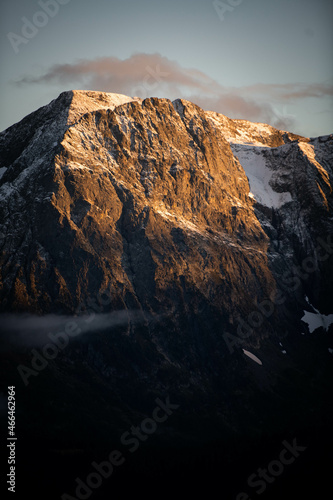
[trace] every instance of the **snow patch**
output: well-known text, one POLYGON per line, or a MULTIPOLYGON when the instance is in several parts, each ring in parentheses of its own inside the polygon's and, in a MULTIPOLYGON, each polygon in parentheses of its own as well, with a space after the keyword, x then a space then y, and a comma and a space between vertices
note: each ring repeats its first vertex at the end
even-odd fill
POLYGON ((220 129, 226 140, 230 143, 241 145, 266 146, 272 134, 278 132, 282 134, 287 132, 277 129, 267 124, 263 123, 251 122, 246 120, 236 119, 231 119, 219 113, 210 111, 206 111, 206 114, 213 124, 220 129))
POLYGON ((327 332, 331 324, 333 324, 333 314, 327 315, 323 315, 313 306, 311 304, 307 296, 305 299, 309 305, 315 312, 304 311, 304 316, 300 319, 307 324, 309 329, 310 333, 312 333, 318 328, 323 328, 327 332))
POLYGON ((273 172, 269 167, 262 153, 263 148, 240 146, 230 145, 233 152, 243 167, 249 181, 251 191, 249 196, 254 198, 263 205, 274 208, 279 208, 286 203, 292 201, 291 193, 287 192, 279 193, 273 190, 271 183, 273 172))
POLYGON ((257 363, 257 364, 262 365, 262 361, 256 356, 252 353, 244 349, 242 349, 244 354, 257 363))

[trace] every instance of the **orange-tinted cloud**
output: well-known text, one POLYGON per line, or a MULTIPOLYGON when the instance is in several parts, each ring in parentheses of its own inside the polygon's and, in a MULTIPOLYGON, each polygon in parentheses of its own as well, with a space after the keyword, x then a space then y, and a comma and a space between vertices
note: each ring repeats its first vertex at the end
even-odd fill
POLYGON ((298 100, 312 97, 319 98, 333 95, 333 86, 325 84, 303 84, 299 83, 277 84, 258 84, 236 88, 225 87, 202 72, 193 68, 185 68, 178 63, 158 54, 137 53, 124 60, 114 57, 110 57, 93 60, 83 60, 73 64, 54 65, 45 74, 38 76, 27 76, 16 82, 18 85, 40 83, 69 85, 73 88, 77 88, 118 93, 145 98, 153 96, 166 97, 173 99, 180 97, 193 101, 205 109, 220 112, 232 118, 240 118, 268 123, 284 129, 292 127, 295 120, 293 116, 277 110, 283 104, 293 104, 298 100))
POLYGON ((74 64, 55 65, 42 76, 29 76, 21 79, 17 84, 34 83, 66 83, 77 82, 90 84, 90 89, 94 89, 109 92, 119 92, 133 94, 132 90, 137 89, 147 93, 158 86, 173 87, 188 87, 197 91, 209 92, 218 92, 219 85, 202 72, 195 69, 182 68, 178 63, 158 54, 144 54, 140 53, 123 60, 113 57, 105 58, 89 61, 80 61, 74 64))

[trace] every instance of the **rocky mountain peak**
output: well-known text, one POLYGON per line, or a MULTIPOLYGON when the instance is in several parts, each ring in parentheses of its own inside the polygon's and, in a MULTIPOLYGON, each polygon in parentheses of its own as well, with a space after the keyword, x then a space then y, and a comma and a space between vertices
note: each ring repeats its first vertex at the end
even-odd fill
MULTIPOLYGON (((244 279, 249 285, 229 301, 224 299, 224 307, 232 318, 236 302, 243 309, 250 298, 272 294, 277 285, 274 270, 275 255, 281 243, 276 244, 275 210, 279 211, 279 225, 292 226, 295 212, 304 220, 303 199, 304 192, 322 214, 330 210, 332 178, 329 168, 332 140, 310 140, 263 125, 236 120, 203 110, 189 101, 152 98, 143 100, 116 94, 77 90, 63 93, 48 105, 38 110, 0 135, 2 177, 0 181, 1 209, 5 223, 2 230, 3 252, 3 271, 2 290, 4 307, 38 310, 63 308, 73 311, 85 296, 106 287, 112 289, 117 301, 126 304, 127 297, 141 306, 166 300, 165 291, 179 281, 179 293, 184 286, 200 292, 219 308, 221 294, 232 294, 244 279), (86 270, 83 282, 80 269, 83 263, 86 270), (19 209, 20 215, 13 221, 13 216, 19 209)), ((287 268, 294 251, 294 239, 286 244, 286 232, 282 235, 289 251, 279 257, 282 267, 287 268)), ((308 239, 316 228, 304 222, 295 231, 306 231, 299 238, 308 239)), ((320 219, 320 227, 329 230, 330 219, 320 219)))

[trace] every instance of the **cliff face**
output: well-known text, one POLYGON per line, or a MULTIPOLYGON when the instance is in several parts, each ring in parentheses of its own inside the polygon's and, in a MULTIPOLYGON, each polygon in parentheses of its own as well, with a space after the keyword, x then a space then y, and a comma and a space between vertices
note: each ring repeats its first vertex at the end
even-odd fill
MULTIPOLYGON (((215 113, 206 113, 192 103, 179 100, 172 103, 165 99, 132 100, 120 95, 76 91, 65 93, 2 134, 1 218, 4 222, 1 232, 1 310, 74 313, 88 298, 105 291, 112 296, 111 308, 141 308, 154 312, 211 308, 233 326, 236 316, 252 313, 253 304, 276 293, 279 268, 286 270, 305 248, 303 258, 314 251, 316 236, 324 237, 332 232, 330 213, 332 205, 332 138, 307 139, 263 125, 230 119, 215 113), (189 294, 193 297, 189 303, 184 296, 189 294)), ((313 301, 321 297, 327 308, 319 282, 313 301)))
MULTIPOLYGON (((296 428, 310 398, 315 409, 301 424, 306 428, 322 415, 323 401, 331 370, 330 340, 333 287, 332 136, 308 139, 264 125, 235 120, 203 110, 188 101, 151 98, 143 101, 113 94, 77 91, 67 92, 0 134, 0 221, 1 274, 0 279, 0 312, 79 315, 128 311, 124 327, 109 332, 95 324, 96 335, 73 342, 50 366, 51 370, 38 390, 48 392, 51 386, 59 411, 69 415, 69 423, 78 410, 88 422, 94 411, 95 391, 109 402, 104 411, 113 419, 113 433, 121 427, 109 405, 127 419, 128 412, 144 415, 150 395, 170 394, 182 404, 177 430, 195 443, 207 420, 214 415, 221 435, 269 433, 274 427, 276 412, 280 412, 279 432, 290 424, 296 428), (88 395, 83 403, 76 394, 72 401, 67 384, 88 395), (310 336, 314 322, 326 337, 310 336), (191 421, 193 407, 197 421, 193 429, 183 423, 191 421), (321 380, 320 391, 315 390, 312 380, 321 380), (254 352, 262 365, 252 359, 254 352)), ((14 358, 29 364, 30 351, 24 350, 14 358)), ((40 394, 31 389, 30 398, 38 400, 40 394)), ((96 430, 95 440, 102 439, 96 430)), ((209 430, 205 439, 212 439, 209 430)))
MULTIPOLYGON (((4 217, 11 229, 3 232, 5 239, 3 276, 4 288, 10 307, 46 312, 51 310, 73 312, 86 297, 107 290, 122 307, 134 307, 173 309, 177 303, 183 302, 184 290, 191 291, 220 309, 222 300, 229 314, 231 306, 245 303, 253 293, 273 290, 274 284, 268 267, 266 252, 268 240, 255 215, 246 176, 220 131, 212 126, 202 110, 191 104, 164 100, 148 99, 142 103, 133 102, 119 106, 116 110, 104 109, 85 113, 72 124, 55 133, 43 123, 39 137, 33 139, 2 178, 8 201, 3 205, 4 217), (15 242, 7 234, 13 234, 10 213, 14 212, 20 207, 21 220, 16 220, 15 242), (22 262, 8 257, 13 248, 22 256, 22 262), (40 142, 47 148, 45 156, 36 153, 40 142)), ((89 96, 78 94, 75 99, 89 100, 89 96)))

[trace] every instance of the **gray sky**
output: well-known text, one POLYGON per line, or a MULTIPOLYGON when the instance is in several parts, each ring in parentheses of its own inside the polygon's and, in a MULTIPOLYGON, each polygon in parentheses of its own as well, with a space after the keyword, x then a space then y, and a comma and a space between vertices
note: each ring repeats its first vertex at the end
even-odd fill
POLYGON ((2 0, 0 27, 1 34, 0 56, 1 70, 0 77, 1 95, 0 131, 21 119, 27 114, 57 97, 65 89, 91 89, 145 97, 152 96, 190 99, 204 108, 220 112, 230 117, 261 121, 307 136, 330 134, 333 130, 333 2, 329 0, 230 0, 221 1, 205 0, 134 0, 118 1, 96 0, 2 0))

